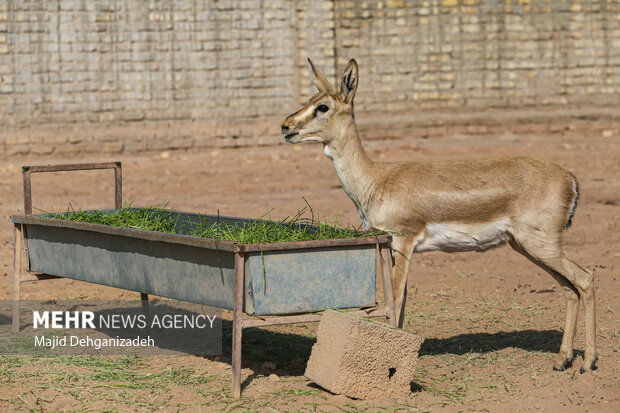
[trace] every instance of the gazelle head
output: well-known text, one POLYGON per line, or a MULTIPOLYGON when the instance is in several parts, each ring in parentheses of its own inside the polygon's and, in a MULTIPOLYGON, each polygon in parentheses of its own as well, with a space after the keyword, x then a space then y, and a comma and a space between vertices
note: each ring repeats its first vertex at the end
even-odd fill
POLYGON ((353 101, 358 83, 358 67, 356 61, 351 59, 345 69, 339 91, 334 90, 327 80, 314 66, 312 62, 308 59, 314 74, 316 84, 318 91, 301 109, 287 117, 281 126, 286 141, 294 144, 307 141, 317 141, 327 145, 337 138, 339 130, 353 120, 353 101))

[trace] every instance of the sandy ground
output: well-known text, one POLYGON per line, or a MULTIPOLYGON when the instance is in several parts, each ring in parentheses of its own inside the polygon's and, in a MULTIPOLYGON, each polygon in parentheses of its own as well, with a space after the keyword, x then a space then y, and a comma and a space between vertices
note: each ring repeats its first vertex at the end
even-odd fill
MULTIPOLYGON (((247 335, 252 343, 245 347, 243 397, 240 402, 228 398, 230 351, 218 358, 151 357, 141 360, 140 372, 152 372, 184 366, 200 377, 214 374, 214 383, 186 385, 170 383, 163 389, 103 387, 96 377, 56 382, 52 378, 36 376, 33 371, 47 371, 49 363, 32 358, 3 361, 3 384, 0 394, 1 410, 118 410, 163 409, 172 411, 249 410, 377 411, 384 408, 411 411, 529 411, 620 412, 620 326, 618 322, 620 251, 620 143, 618 136, 605 137, 507 136, 490 138, 407 139, 365 143, 371 158, 381 161, 466 159, 508 155, 525 154, 555 161, 575 173, 580 182, 581 196, 573 224, 564 239, 569 256, 595 273, 600 367, 595 373, 579 374, 583 344, 583 311, 578 326, 576 346, 578 356, 574 366, 565 372, 553 372, 551 367, 561 339, 565 311, 563 294, 552 278, 506 246, 483 253, 429 253, 416 255, 410 270, 406 329, 426 338, 416 379, 420 386, 409 400, 357 401, 325 392, 302 377, 316 325, 273 328, 247 335), (260 347, 274 344, 296 354, 276 355, 260 347)), ((269 210, 273 218, 289 217, 304 206, 303 195, 321 217, 359 225, 357 212, 339 184, 330 161, 322 155, 320 146, 310 144, 206 151, 202 153, 168 152, 136 156, 72 158, 11 159, 0 164, 0 259, 1 299, 11 298, 12 227, 7 218, 23 209, 20 165, 119 160, 123 162, 124 198, 140 206, 166 203, 177 210, 256 218, 269 210)), ((33 177, 33 207, 45 210, 65 210, 70 202, 75 209, 113 206, 113 173, 106 171, 37 175, 33 177)), ((134 298, 138 294, 65 279, 23 284, 22 295, 25 299, 134 298)), ((69 363, 52 366, 78 376, 81 368, 69 363)))

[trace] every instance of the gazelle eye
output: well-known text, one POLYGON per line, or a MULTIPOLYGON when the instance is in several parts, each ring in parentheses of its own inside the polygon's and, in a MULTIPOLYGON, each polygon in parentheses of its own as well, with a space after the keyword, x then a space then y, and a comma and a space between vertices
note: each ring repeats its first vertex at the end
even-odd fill
POLYGON ((324 113, 328 111, 329 109, 329 107, 325 105, 320 105, 316 108, 316 112, 324 113))

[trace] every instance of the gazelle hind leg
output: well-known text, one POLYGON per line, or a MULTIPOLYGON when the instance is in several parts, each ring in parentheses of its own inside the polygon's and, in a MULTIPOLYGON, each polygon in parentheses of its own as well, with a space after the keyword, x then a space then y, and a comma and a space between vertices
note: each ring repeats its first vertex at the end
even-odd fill
POLYGON ((566 303, 566 314, 565 327, 559 353, 553 367, 556 371, 563 371, 572 365, 574 359, 573 348, 573 343, 576 330, 579 306, 579 293, 575 286, 560 274, 548 268, 547 271, 558 282, 565 293, 566 303))
POLYGON ((582 267, 563 254, 561 262, 567 273, 573 276, 567 279, 576 286, 584 302, 585 318, 585 329, 586 327, 585 342, 584 361, 581 369, 581 373, 595 370, 598 357, 596 342, 596 330, 595 289, 594 282, 592 273, 582 267))
POLYGON ((585 312, 585 343, 584 362, 580 372, 590 371, 596 369, 595 363, 597 359, 596 342, 595 298, 593 277, 591 273, 575 263, 566 256, 562 250, 560 244, 534 237, 527 237, 521 238, 515 237, 515 241, 511 242, 514 248, 551 274, 560 284, 565 291, 567 302, 567 308, 566 325, 558 358, 553 367, 558 370, 564 370, 572 353, 572 344, 577 322, 578 302, 575 296, 575 290, 583 300, 585 312))
POLYGON ((553 366, 554 370, 563 371, 572 365, 573 357, 573 342, 576 329, 578 312, 579 298, 579 293, 575 286, 560 274, 555 271, 530 254, 517 243, 511 242, 512 247, 541 268, 547 272, 558 282, 565 293, 566 301, 566 311, 565 326, 562 340, 558 356, 553 366))
POLYGON ((392 246, 394 263, 392 273, 392 282, 394 301, 395 313, 398 318, 398 327, 403 329, 405 314, 405 307, 407 291, 407 280, 410 260, 413 250, 414 239, 395 235, 393 238, 392 246))

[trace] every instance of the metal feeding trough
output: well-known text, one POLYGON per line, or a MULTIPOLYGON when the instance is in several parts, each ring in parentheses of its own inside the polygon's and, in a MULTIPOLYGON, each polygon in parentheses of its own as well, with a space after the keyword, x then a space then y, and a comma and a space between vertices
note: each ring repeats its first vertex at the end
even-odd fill
MULTIPOLYGON (((331 308, 367 308, 358 312, 365 316, 384 316, 395 324, 391 282, 390 235, 384 234, 369 237, 255 244, 220 241, 179 234, 170 234, 87 223, 50 219, 32 214, 30 178, 32 173, 101 169, 115 169, 115 209, 122 207, 122 177, 121 162, 109 163, 23 167, 25 215, 11 216, 14 227, 13 330, 19 331, 20 282, 63 277, 140 292, 145 308, 150 294, 234 311, 232 354, 233 375, 232 396, 240 396, 241 340, 243 328, 269 325, 318 321, 322 315, 313 312, 331 308), (378 261, 381 269, 386 306, 375 307, 376 270, 378 261), (22 244, 26 252, 26 272, 22 272, 21 257, 22 244), (244 317, 243 313, 261 317, 244 317)), ((173 212, 164 212, 179 216, 181 234, 199 221, 209 224, 215 220, 234 225, 249 221, 243 219, 173 212)))

